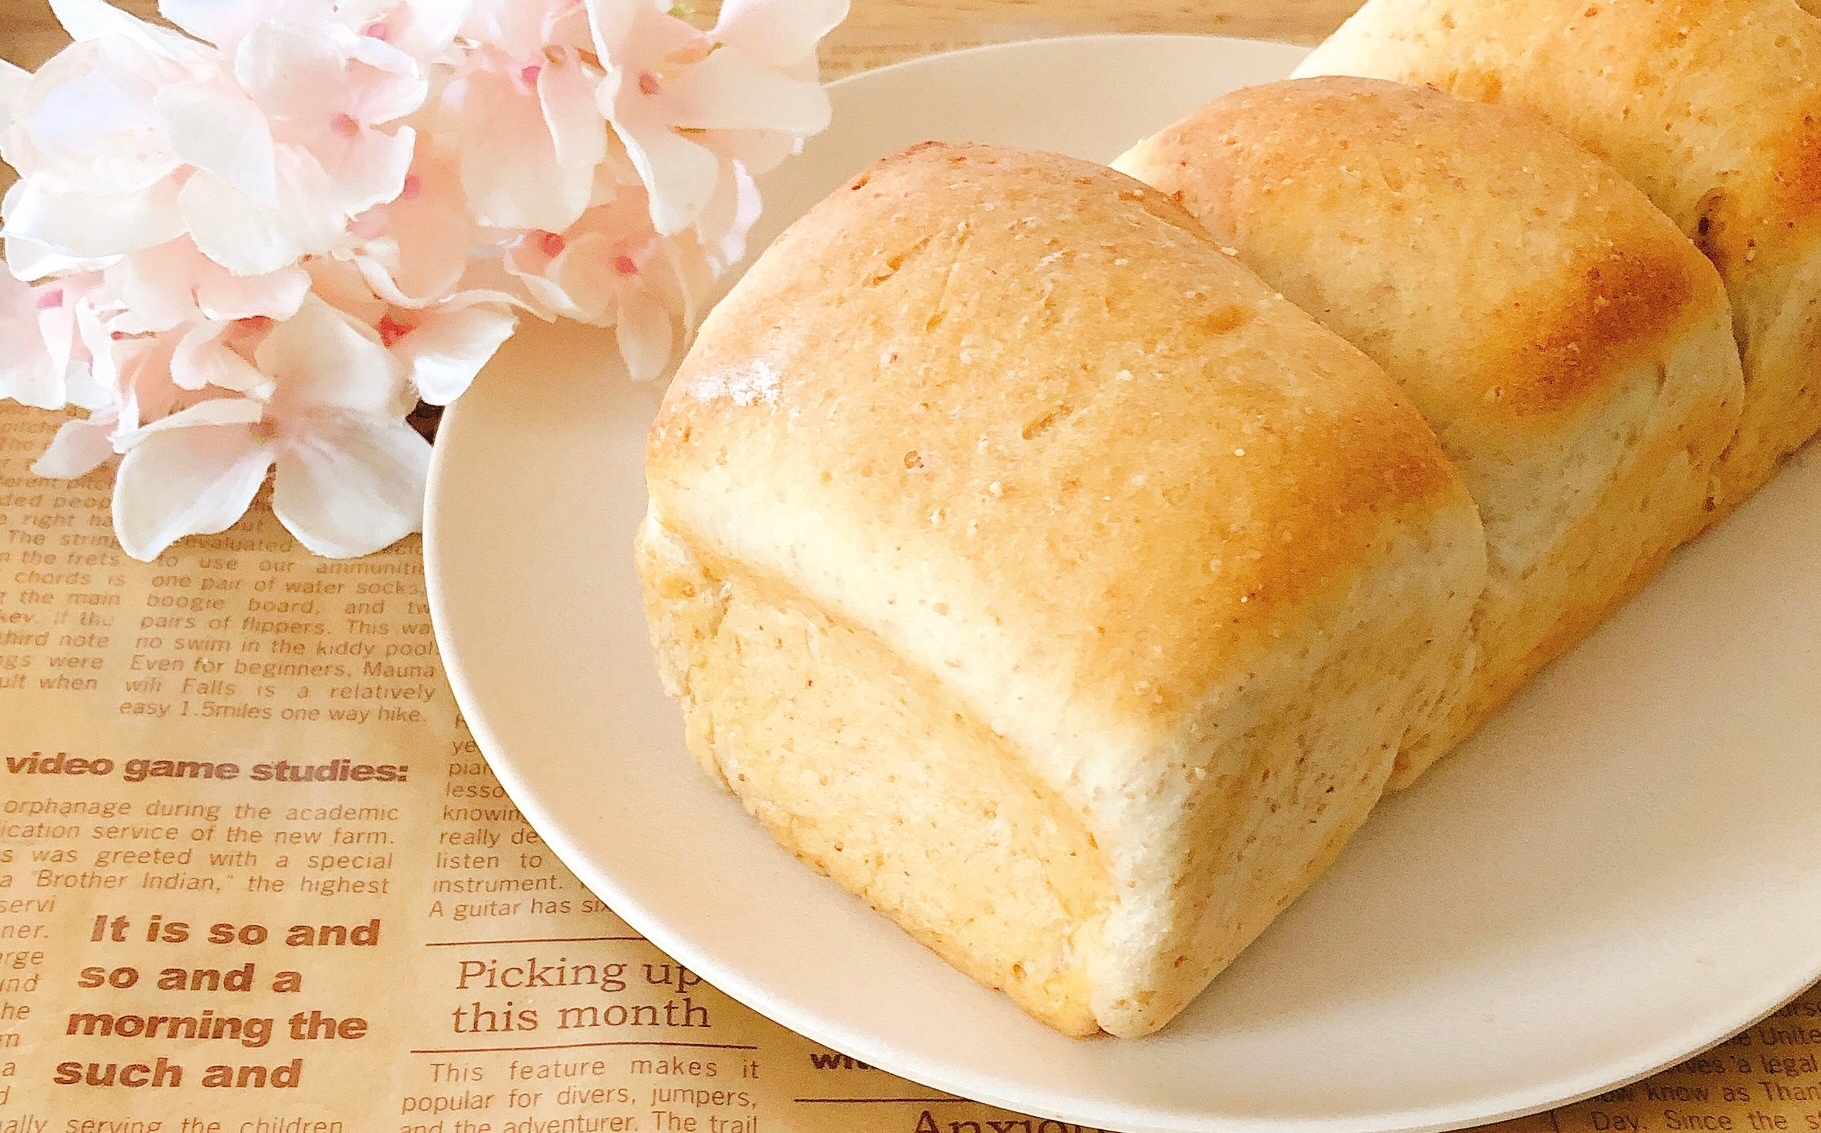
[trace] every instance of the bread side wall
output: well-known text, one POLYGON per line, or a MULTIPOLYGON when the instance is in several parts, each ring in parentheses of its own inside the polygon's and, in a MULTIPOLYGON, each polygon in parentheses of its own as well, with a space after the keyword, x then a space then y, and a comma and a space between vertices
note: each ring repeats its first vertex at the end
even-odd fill
POLYGON ((684 704, 690 748, 786 848, 866 901, 979 983, 1004 990, 1027 1012, 1072 1035, 1095 1033, 1084 969, 1111 898, 1104 856, 1076 815, 1022 773, 1020 760, 929 676, 904 664, 872 635, 829 615, 786 584, 731 567, 710 568, 675 536, 649 520, 640 537, 639 560, 656 645, 672 692, 684 704))
POLYGON ((1109 853, 1121 905, 1107 921, 1094 977, 1096 1017, 1114 1035, 1133 1036, 1154 1032, 1193 999, 1330 866, 1380 797, 1406 729, 1438 700, 1466 647, 1470 615, 1484 582, 1483 540, 1476 516, 1463 498, 1457 506, 1386 516, 1380 539, 1359 568, 1312 601, 1279 652, 1258 657, 1250 671, 1211 690, 1170 749, 1153 753, 1122 799, 1101 801, 1106 820, 1129 832, 1109 853))

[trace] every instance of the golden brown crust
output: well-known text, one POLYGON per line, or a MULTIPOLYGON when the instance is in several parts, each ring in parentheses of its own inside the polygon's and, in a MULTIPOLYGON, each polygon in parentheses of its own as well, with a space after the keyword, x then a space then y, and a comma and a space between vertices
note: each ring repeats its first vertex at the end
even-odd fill
POLYGON ((1370 79, 1336 77, 1266 84, 1220 97, 1135 147, 1116 165, 1167 191, 1290 298, 1384 364, 1417 361, 1429 377, 1407 374, 1419 400, 1445 402, 1450 416, 1479 415, 1498 427, 1571 411, 1607 392, 1614 373, 1655 349, 1695 312, 1724 301, 1720 282, 1672 223, 1618 173, 1528 115, 1485 107, 1430 90, 1370 79))
POLYGON ((1298 68, 1298 75, 1356 74, 1439 87, 1463 97, 1523 108, 1607 160, 1648 194, 1714 262, 1728 286, 1747 379, 1740 430, 1717 471, 1716 515, 1723 514, 1772 476, 1782 459, 1821 428, 1821 386, 1811 379, 1821 360, 1821 327, 1816 327, 1817 261, 1821 259, 1821 22, 1793 0, 1535 0, 1506 4, 1448 0, 1370 0, 1298 68))
POLYGON ((1325 77, 1266 84, 1222 96, 1132 149, 1115 164, 1179 199, 1248 266, 1377 361, 1413 395, 1479 504, 1488 542, 1489 586, 1476 618, 1477 661, 1434 726, 1413 732, 1392 782, 1404 786, 1609 608, 1643 562, 1654 562, 1702 524, 1713 465, 1732 436, 1743 395, 1720 276, 1664 214, 1613 169, 1527 114, 1376 79, 1325 77))
POLYGON ((908 555, 1001 564, 987 580, 993 609, 1046 623, 1078 621, 1093 631, 1064 645, 1079 683, 1114 711, 1154 716, 1167 731, 1231 658, 1194 643, 1259 637, 1358 554, 1386 513, 1446 496, 1459 485, 1421 418, 1365 358, 1336 342, 1209 245, 1197 222, 1160 194, 1112 171, 1052 155, 930 143, 887 159, 813 209, 715 312, 670 389, 652 431, 648 459, 654 489, 711 452, 726 460, 760 452, 778 479, 815 479, 814 507, 890 533, 908 555), (779 376, 770 400, 741 412, 717 391, 759 361, 779 376), (1005 305, 1038 312, 992 341, 968 308, 997 293, 1005 305), (1016 378, 981 396, 955 397, 967 367, 1016 367, 1016 378), (1075 329, 1111 315, 1121 340, 1080 342, 1075 329), (1216 544, 1167 538, 1157 525, 1225 532, 1216 544), (1100 558, 1073 552, 1111 540, 1125 550, 1100 558), (1194 430, 1180 427, 1187 406, 1203 414, 1194 430), (1231 387, 1218 398, 1195 390, 1204 383, 1231 387), (843 278, 866 281, 854 291, 828 285, 843 278))

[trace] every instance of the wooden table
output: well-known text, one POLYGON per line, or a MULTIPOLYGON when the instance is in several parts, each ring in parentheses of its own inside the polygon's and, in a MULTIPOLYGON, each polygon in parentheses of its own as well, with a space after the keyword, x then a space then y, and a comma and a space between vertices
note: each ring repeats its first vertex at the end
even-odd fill
MULTIPOLYGON (((854 0, 849 20, 829 38, 824 51, 826 74, 832 77, 899 59, 960 45, 1046 36, 1100 32, 1157 32, 1212 33, 1313 43, 1326 35, 1359 4, 1356 0, 1142 0, 854 0)), ((32 69, 67 41, 51 15, 47 0, 0 0, 0 57, 32 69)), ((119 0, 119 6, 145 16, 155 12, 156 0, 119 0)))

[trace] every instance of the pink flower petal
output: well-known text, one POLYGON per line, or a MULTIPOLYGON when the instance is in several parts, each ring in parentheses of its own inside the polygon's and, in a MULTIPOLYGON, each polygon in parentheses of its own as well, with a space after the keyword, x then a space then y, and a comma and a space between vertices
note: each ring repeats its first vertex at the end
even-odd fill
POLYGON ((679 58, 706 55, 713 43, 704 32, 687 21, 670 14, 665 7, 645 1, 634 0, 628 5, 632 10, 632 17, 623 35, 611 50, 602 54, 602 59, 634 72, 661 70, 668 61, 679 58))
POLYGON ((407 0, 403 3, 395 3, 390 0, 371 0, 370 7, 374 10, 361 18, 362 28, 382 19, 388 30, 386 41, 425 63, 437 61, 448 48, 468 14, 472 0, 407 0))
POLYGON ((132 340, 114 352, 116 373, 111 387, 118 410, 119 421, 116 430, 116 440, 139 429, 145 422, 159 420, 175 411, 181 392, 170 379, 171 360, 179 340, 175 334, 162 334, 146 340, 132 340))
POLYGON ((290 267, 262 275, 248 276, 235 275, 210 262, 198 281, 196 293, 197 306, 206 318, 227 321, 261 317, 279 320, 289 319, 297 313, 310 286, 310 277, 302 268, 290 267))
POLYGON ((246 424, 168 430, 148 436, 124 454, 114 486, 113 513, 116 535, 127 554, 140 561, 153 561, 175 541, 188 535, 221 532, 234 524, 245 512, 264 481, 273 459, 273 447, 260 442, 246 424))
POLYGON ((307 298, 296 317, 276 325, 254 353, 256 368, 278 382, 271 401, 275 415, 282 420, 321 410, 337 410, 381 418, 404 413, 405 368, 370 330, 314 296, 307 298))
POLYGON ((675 75, 665 87, 664 107, 669 125, 687 129, 740 129, 767 130, 798 136, 812 135, 827 128, 831 112, 827 93, 815 81, 792 78, 737 51, 725 48, 675 75))
POLYGON ((0 272, 0 399, 10 399, 35 408, 54 410, 63 408, 66 403, 62 368, 53 364, 40 329, 40 313, 37 306, 38 292, 4 272, 0 272))
POLYGON ((416 431, 402 423, 382 426, 340 421, 285 438, 279 458, 272 501, 274 511, 284 526, 313 553, 334 559, 368 555, 420 529, 431 447, 416 431))
POLYGON ((344 109, 362 123, 371 126, 395 122, 417 111, 424 103, 429 87, 415 58, 385 42, 368 36, 356 36, 353 41, 343 95, 345 99, 344 109))
POLYGON ((115 415, 110 412, 93 414, 88 419, 71 419, 62 425, 45 451, 31 467, 33 474, 46 478, 70 480, 84 476, 114 456, 112 437, 115 415))
POLYGON ((477 305, 446 312, 430 313, 423 322, 398 341, 392 350, 410 367, 410 378, 424 401, 444 406, 463 394, 475 376, 517 328, 517 320, 510 310, 496 305, 477 305))
POLYGON ((597 326, 611 326, 616 319, 622 290, 643 286, 643 281, 626 277, 623 266, 630 262, 635 272, 638 266, 626 252, 630 240, 617 240, 604 232, 598 231, 573 238, 567 251, 549 266, 547 277, 562 288, 573 306, 568 316, 597 326))
POLYGON ((125 305, 126 311, 119 321, 118 328, 128 333, 158 332, 174 329, 194 316, 195 261, 207 262, 187 239, 179 239, 137 252, 118 261, 105 270, 108 291, 125 305))
POLYGON ((598 57, 604 61, 619 59, 625 42, 640 8, 645 6, 646 0, 586 0, 585 4, 595 51, 598 57))
POLYGON ((450 161, 420 152, 408 177, 406 190, 398 199, 375 211, 383 225, 384 237, 361 246, 355 260, 374 292, 398 306, 419 307, 439 302, 457 286, 469 263, 475 232, 456 166, 450 161))
POLYGON ((377 297, 360 265, 349 259, 320 257, 306 264, 313 296, 362 323, 371 326, 386 313, 388 300, 377 297))
POLYGON ((849 7, 848 0, 723 0, 711 37, 768 66, 786 68, 814 58, 819 41, 846 18, 849 7))
POLYGON ((19 183, 17 194, 9 194, 5 236, 31 241, 66 255, 87 260, 122 255, 174 239, 184 231, 184 217, 178 206, 178 192, 171 182, 160 182, 147 191, 108 196, 79 193, 42 191, 32 180, 19 183))
POLYGON ((471 6, 464 28, 465 37, 493 47, 509 58, 524 59, 539 53, 545 44, 544 31, 552 0, 477 0, 471 6))
POLYGON ((269 124, 257 106, 249 100, 212 85, 192 84, 164 88, 154 100, 167 126, 173 150, 186 162, 213 174, 266 208, 278 208, 274 145, 269 124))

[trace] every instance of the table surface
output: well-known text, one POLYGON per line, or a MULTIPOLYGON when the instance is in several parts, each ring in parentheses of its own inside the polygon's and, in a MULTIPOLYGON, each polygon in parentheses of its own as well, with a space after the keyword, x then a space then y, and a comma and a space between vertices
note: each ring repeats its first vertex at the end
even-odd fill
MULTIPOLYGON (((1212 33, 1313 43, 1332 31, 1360 0, 982 0, 854 0, 850 19, 830 37, 824 52, 825 72, 831 77, 898 59, 964 44, 1093 32, 1155 32, 1212 33)), ((0 0, 0 57, 33 69, 67 40, 51 16, 48 0, 0 0)), ((145 16, 155 12, 156 0, 117 0, 119 6, 145 16)))

